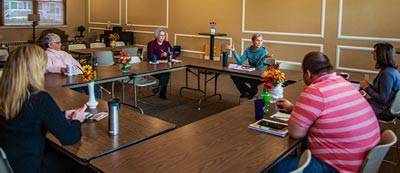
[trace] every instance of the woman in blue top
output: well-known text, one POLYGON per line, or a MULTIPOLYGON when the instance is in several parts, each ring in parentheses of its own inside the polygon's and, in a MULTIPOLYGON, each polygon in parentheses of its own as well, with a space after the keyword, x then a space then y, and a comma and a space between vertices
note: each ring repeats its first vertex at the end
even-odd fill
POLYGON ((374 49, 372 52, 374 61, 376 61, 375 68, 380 70, 376 78, 374 79, 373 84, 369 84, 366 80, 360 80, 360 86, 371 98, 367 99, 373 109, 378 119, 387 121, 391 120, 395 118, 388 110, 390 106, 395 94, 400 90, 400 75, 397 69, 396 61, 395 50, 391 44, 387 43, 378 43, 374 45, 374 49))
MULTIPOLYGON (((232 45, 227 46, 227 50, 231 50, 234 57, 237 62, 237 64, 241 65, 247 60, 249 65, 256 68, 261 69, 265 69, 265 58, 272 57, 272 55, 263 45, 263 36, 260 34, 253 34, 252 38, 252 46, 246 49, 242 56, 240 57, 232 45)), ((231 77, 236 86, 241 94, 240 97, 241 98, 247 97, 245 98, 251 99, 257 94, 258 90, 258 85, 262 83, 261 80, 242 77, 232 75, 231 77), (249 83, 250 87, 247 85, 249 83)))

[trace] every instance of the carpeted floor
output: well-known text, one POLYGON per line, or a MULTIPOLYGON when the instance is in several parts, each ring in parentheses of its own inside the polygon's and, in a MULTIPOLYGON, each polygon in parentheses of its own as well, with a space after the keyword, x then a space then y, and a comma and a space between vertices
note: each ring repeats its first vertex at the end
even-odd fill
MULTIPOLYGON (((218 82, 218 91, 222 96, 222 100, 219 100, 219 97, 213 97, 209 98, 205 101, 202 101, 200 105, 200 111, 198 108, 198 99, 203 96, 200 92, 189 90, 182 90, 182 95, 180 95, 180 88, 185 86, 185 71, 178 71, 171 74, 170 84, 167 95, 168 99, 164 101, 157 96, 152 96, 151 87, 143 88, 138 89, 139 96, 139 105, 143 110, 146 115, 150 115, 175 124, 179 127, 186 125, 219 112, 223 111, 239 104, 239 94, 233 85, 233 83, 228 75, 220 75, 218 82)), ((125 88, 126 96, 126 102, 133 105, 133 86, 129 86, 125 88)), ((197 79, 195 80, 194 76, 189 76, 189 87, 197 87, 197 79)), ((208 95, 213 95, 214 81, 211 81, 208 85, 208 95)), ((116 97, 122 98, 121 93, 121 89, 119 85, 116 85, 116 97)), ((107 100, 112 98, 110 96, 103 93, 103 99, 107 100)), ((201 84, 201 88, 203 88, 203 84, 201 84)), ((243 99, 240 101, 247 101, 243 99)), ((202 78, 201 82, 203 82, 202 78)))

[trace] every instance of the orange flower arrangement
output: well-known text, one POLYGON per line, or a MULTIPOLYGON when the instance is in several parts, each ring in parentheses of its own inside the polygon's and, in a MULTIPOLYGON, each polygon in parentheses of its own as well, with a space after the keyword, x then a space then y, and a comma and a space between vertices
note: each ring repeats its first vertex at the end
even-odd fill
POLYGON ((81 70, 83 74, 83 78, 82 76, 83 81, 87 82, 91 82, 95 80, 96 78, 96 73, 97 72, 93 71, 92 66, 88 65, 84 65, 81 70))
POLYGON ((261 76, 263 78, 264 84, 264 88, 268 89, 272 89, 273 88, 279 84, 282 84, 285 80, 285 74, 281 71, 279 69, 280 64, 279 63, 275 63, 275 64, 268 66, 261 76))

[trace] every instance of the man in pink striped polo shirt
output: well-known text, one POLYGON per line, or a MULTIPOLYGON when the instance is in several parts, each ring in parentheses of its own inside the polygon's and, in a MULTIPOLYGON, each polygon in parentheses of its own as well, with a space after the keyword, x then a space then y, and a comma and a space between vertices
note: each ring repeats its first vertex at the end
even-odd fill
MULTIPOLYGON (((313 158, 310 164, 305 170, 305 172, 358 172, 368 152, 380 142, 380 129, 375 115, 369 104, 353 85, 335 73, 328 57, 322 53, 318 52, 310 52, 304 57, 302 65, 304 83, 307 85, 299 97, 295 105, 286 100, 281 100, 277 102, 278 107, 291 111, 291 116, 289 120, 289 135, 293 138, 303 138, 307 136, 307 147, 311 150, 313 158)), ((271 171, 274 172, 288 172, 297 168, 299 158, 288 157, 276 165, 271 171)))

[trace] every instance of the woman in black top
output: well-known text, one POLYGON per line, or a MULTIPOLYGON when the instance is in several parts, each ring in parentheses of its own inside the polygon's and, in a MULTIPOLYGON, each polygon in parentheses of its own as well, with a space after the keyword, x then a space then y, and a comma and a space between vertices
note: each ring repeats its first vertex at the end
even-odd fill
POLYGON ((49 94, 43 91, 44 79, 44 75, 47 63, 47 55, 41 48, 35 45, 27 45, 18 48, 12 52, 6 63, 2 76, 0 78, 0 147, 4 150, 15 173, 24 172, 43 172, 43 158, 45 138, 46 132, 48 131, 58 138, 62 144, 73 144, 79 141, 81 136, 80 128, 80 124, 84 119, 84 112, 85 106, 79 109, 67 111, 63 113, 49 94))

